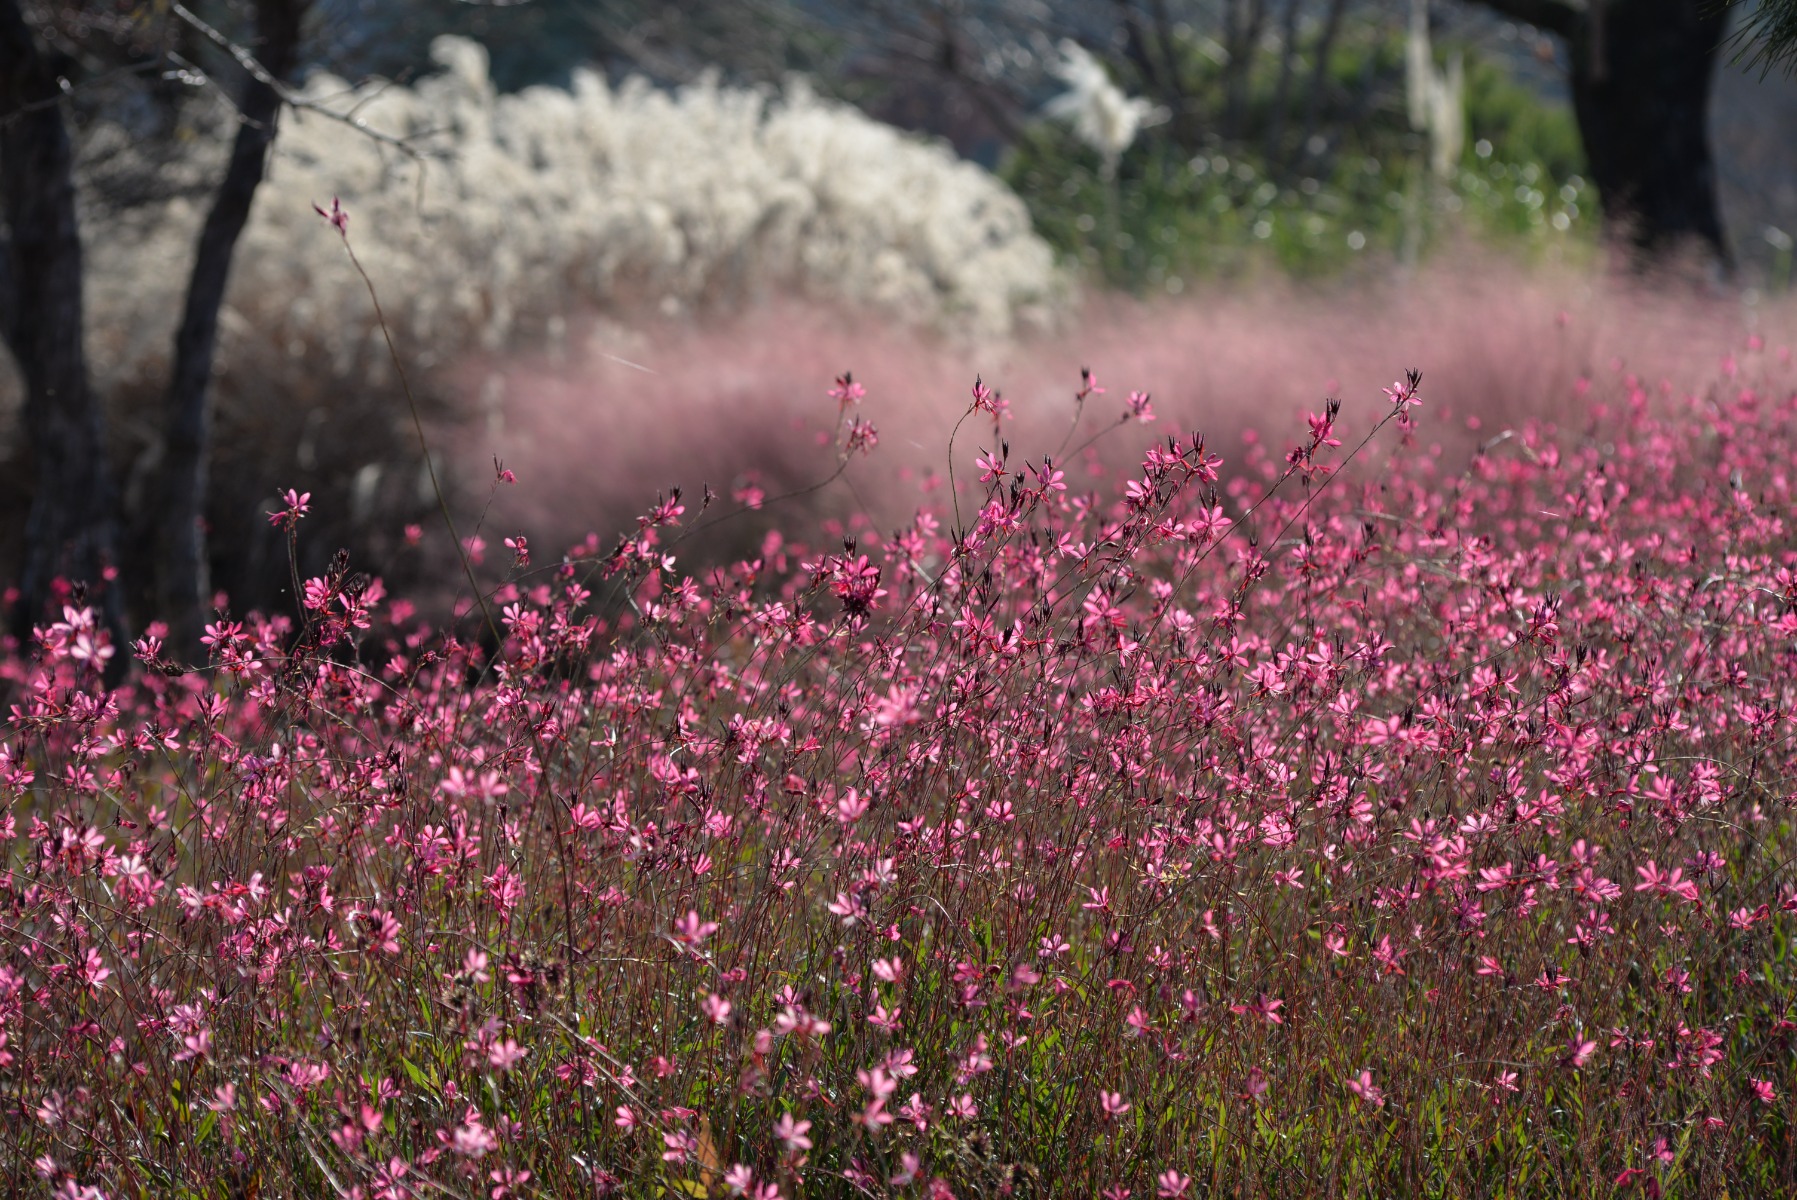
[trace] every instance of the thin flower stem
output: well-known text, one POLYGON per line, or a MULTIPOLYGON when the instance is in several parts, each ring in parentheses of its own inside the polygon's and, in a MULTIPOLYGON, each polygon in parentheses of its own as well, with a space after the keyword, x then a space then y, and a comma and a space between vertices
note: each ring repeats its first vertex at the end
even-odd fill
POLYGON ((450 536, 472 592, 473 599, 479 606, 487 628, 494 641, 494 654, 498 653, 505 640, 489 608, 472 569, 472 564, 458 534, 436 471, 416 400, 371 278, 360 262, 344 230, 340 230, 343 244, 352 264, 364 283, 407 402, 414 429, 440 515, 450 536))

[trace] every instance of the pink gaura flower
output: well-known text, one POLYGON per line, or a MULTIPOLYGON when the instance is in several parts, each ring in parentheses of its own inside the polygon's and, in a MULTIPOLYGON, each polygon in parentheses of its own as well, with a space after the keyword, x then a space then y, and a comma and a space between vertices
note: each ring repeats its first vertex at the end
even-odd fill
POLYGON ((852 373, 846 372, 836 378, 834 385, 828 392, 829 397, 838 401, 840 410, 844 410, 860 402, 867 395, 864 386, 853 379, 852 373))
POLYGON ((290 530, 296 529, 299 521, 305 517, 309 511, 311 492, 301 493, 289 488, 281 499, 286 507, 268 514, 269 523, 274 527, 290 530))
POLYGON ((338 197, 333 197, 330 209, 327 211, 315 202, 313 206, 315 212, 326 220, 346 239, 349 219, 349 215, 343 208, 338 197))
POLYGON ((1186 1196, 1192 1183, 1192 1178, 1174 1169, 1167 1169, 1156 1176, 1157 1189, 1156 1196, 1162 1200, 1179 1200, 1186 1196))
POLYGON ((1562 1065, 1575 1070, 1583 1068, 1597 1048, 1597 1041, 1584 1039, 1575 1034, 1567 1044, 1565 1052, 1562 1057, 1562 1065))
POLYGON ((1346 1085, 1349 1091, 1375 1109, 1384 1107, 1385 1102, 1385 1093, 1373 1083, 1372 1073, 1364 1068, 1357 1076, 1349 1079, 1346 1085))
POLYGON ((1254 1001, 1246 1004, 1234 1004, 1230 1006, 1231 1011, 1239 1015, 1251 1014, 1270 1024, 1283 1024, 1283 1017, 1279 1015, 1278 1010, 1283 1004, 1283 1000, 1269 997, 1262 993, 1257 995, 1254 1001))
POLYGON ((814 1145, 807 1135, 812 1127, 812 1121, 795 1119, 790 1113, 783 1113, 776 1122, 773 1131, 776 1138, 781 1142, 788 1152, 796 1152, 811 1149, 814 1145))
POLYGON ((519 1045, 514 1039, 507 1038, 503 1041, 495 1043, 488 1051, 487 1060, 490 1065, 502 1072, 510 1072, 529 1054, 528 1049, 519 1045))
POLYGON ((1667 872, 1661 869, 1650 859, 1642 866, 1636 869, 1642 880, 1634 887, 1637 892, 1650 891, 1661 895, 1678 898, 1692 904, 1699 903, 1699 889, 1695 881, 1683 878, 1684 872, 1682 867, 1676 867, 1667 872))
POLYGON ((699 952, 703 945, 719 928, 718 923, 703 920, 696 911, 690 911, 675 921, 672 937, 677 944, 695 954, 699 952))

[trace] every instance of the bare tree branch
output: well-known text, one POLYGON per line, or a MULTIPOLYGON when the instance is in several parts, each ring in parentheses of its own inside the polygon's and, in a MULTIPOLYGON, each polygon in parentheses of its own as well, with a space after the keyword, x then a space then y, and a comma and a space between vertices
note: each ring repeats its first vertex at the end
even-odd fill
POLYGON ((1281 153, 1296 57, 1299 0, 1286 0, 1281 27, 1280 64, 1265 148, 1265 158, 1275 171, 1281 159, 1281 153))
POLYGON ((169 9, 175 15, 227 51, 254 80, 271 90, 282 103, 294 109, 317 113, 326 118, 347 125, 372 140, 387 146, 416 160, 427 156, 416 143, 431 136, 429 132, 404 139, 375 129, 354 114, 353 107, 348 113, 338 112, 299 92, 267 69, 249 50, 231 39, 177 2, 169 9))
POLYGON ((212 446, 210 385, 218 333, 218 324, 235 248, 264 175, 283 101, 279 92, 298 65, 302 22, 308 0, 257 0, 256 31, 267 66, 254 62, 247 50, 232 44, 233 54, 249 73, 238 108, 240 121, 229 161, 198 240, 175 347, 175 359, 168 395, 170 421, 165 450, 156 585, 157 609, 170 623, 173 649, 185 658, 201 654, 200 636, 205 622, 204 597, 209 593, 203 520, 212 446))
POLYGON ((25 381, 24 424, 36 479, 25 531, 25 551, 12 623, 15 634, 26 636, 49 602, 53 580, 60 578, 101 588, 100 607, 115 640, 124 637, 118 588, 103 585, 115 554, 114 504, 105 462, 102 414, 90 385, 83 339, 83 256, 76 210, 73 149, 59 105, 43 103, 61 97, 62 85, 15 0, 0 0, 0 108, 12 113, 31 105, 31 111, 0 128, 0 212, 4 212, 10 249, 7 343, 25 381))
POLYGON ((0 342, 11 343, 14 337, 14 324, 17 308, 16 282, 14 276, 11 237, 0 237, 0 342))
POLYGON ((1322 32, 1317 43, 1305 100, 1303 122, 1299 133, 1298 150, 1292 157, 1291 162, 1296 164, 1307 151, 1310 140, 1316 133, 1323 93, 1328 81, 1328 64, 1345 15, 1347 0, 1330 0, 1330 5, 1322 32))
POLYGON ((18 106, 0 115, 0 126, 12 123, 32 113, 61 104, 87 90, 92 90, 121 78, 139 75, 160 69, 162 61, 153 59, 128 64, 74 84, 65 79, 59 79, 60 88, 57 94, 18 106))

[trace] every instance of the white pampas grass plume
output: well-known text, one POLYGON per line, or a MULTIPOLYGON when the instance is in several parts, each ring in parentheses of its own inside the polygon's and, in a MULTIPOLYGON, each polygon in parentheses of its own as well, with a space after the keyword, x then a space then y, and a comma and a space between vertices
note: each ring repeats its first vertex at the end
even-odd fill
POLYGON ((1170 117, 1168 110, 1140 97, 1129 97, 1109 77, 1103 65, 1087 50, 1069 39, 1060 44, 1062 59, 1054 68, 1055 74, 1069 85, 1069 90, 1054 98, 1044 109, 1048 115, 1071 122, 1075 135, 1102 155, 1106 177, 1113 175, 1120 159, 1142 129, 1162 123, 1170 117))

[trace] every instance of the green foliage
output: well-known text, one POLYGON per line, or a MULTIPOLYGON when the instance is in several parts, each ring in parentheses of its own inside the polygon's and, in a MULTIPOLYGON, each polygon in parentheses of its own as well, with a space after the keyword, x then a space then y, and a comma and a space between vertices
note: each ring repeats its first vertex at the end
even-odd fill
MULTIPOLYGON (((1730 40, 1734 50, 1733 64, 1751 70, 1757 67, 1762 78, 1776 68, 1790 75, 1797 66, 1797 0, 1758 0, 1739 30, 1730 40)), ((1738 6, 1742 0, 1729 0, 1738 6)))
POLYGON ((1567 104, 1549 102, 1536 91, 1516 81, 1500 64, 1469 55, 1466 64, 1466 106, 1469 141, 1488 140, 1497 161, 1518 164, 1534 163, 1554 179, 1563 181, 1587 171, 1587 163, 1574 116, 1567 104))
POLYGON ((1426 140, 1409 129, 1403 104, 1400 38, 1348 41, 1331 57, 1329 98, 1313 135, 1302 127, 1304 101, 1293 87, 1284 122, 1273 122, 1274 72, 1264 70, 1254 79, 1241 138, 1195 152, 1179 144, 1172 128, 1151 129, 1125 157, 1114 180, 1104 178, 1099 158, 1057 123, 1033 126, 1001 165, 1001 174, 1028 204, 1038 230, 1058 251, 1106 282, 1134 290, 1180 292, 1190 279, 1277 270, 1301 276, 1337 274, 1370 255, 1414 256, 1455 233, 1471 233, 1528 251, 1585 243, 1596 222, 1593 200, 1582 177, 1583 155, 1571 113, 1516 82, 1497 64, 1470 58, 1466 86, 1467 147, 1456 177, 1438 182, 1428 174, 1426 140), (1280 130, 1311 145, 1287 146, 1271 163, 1266 148, 1280 130))

